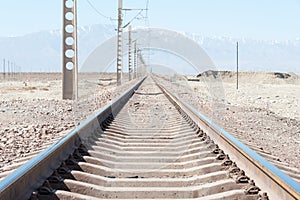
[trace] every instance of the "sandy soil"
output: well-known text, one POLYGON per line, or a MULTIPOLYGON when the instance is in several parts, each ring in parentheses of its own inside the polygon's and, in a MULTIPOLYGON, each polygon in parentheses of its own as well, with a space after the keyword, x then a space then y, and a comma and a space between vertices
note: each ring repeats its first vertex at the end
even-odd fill
MULTIPOLYGON (((124 85, 117 88, 112 74, 81 74, 79 77, 79 97, 78 101, 62 100, 61 79, 61 74, 22 74, 22 76, 17 76, 6 80, 0 79, 0 138, 0 173, 2 167, 12 163, 15 158, 21 157, 26 153, 30 153, 36 148, 40 147, 46 142, 56 137, 57 135, 64 134, 75 127, 93 113, 105 105, 112 99, 118 96, 136 81, 126 82, 124 80, 124 85)), ((126 80, 126 76, 123 78, 126 80)))
POLYGON ((241 135, 247 141, 277 157, 279 161, 283 161, 299 169, 300 169, 300 79, 297 75, 293 74, 288 79, 280 78, 271 73, 261 73, 245 72, 240 74, 239 81, 239 90, 236 89, 236 74, 232 72, 223 72, 214 77, 211 75, 204 75, 198 78, 190 76, 183 78, 174 78, 177 85, 173 90, 191 104, 192 104, 218 124, 230 133, 241 135))

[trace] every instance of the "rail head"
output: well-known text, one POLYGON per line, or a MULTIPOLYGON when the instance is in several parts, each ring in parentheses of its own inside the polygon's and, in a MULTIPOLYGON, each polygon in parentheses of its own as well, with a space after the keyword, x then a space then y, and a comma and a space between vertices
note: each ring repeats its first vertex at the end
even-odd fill
POLYGON ((214 122, 176 95, 171 92, 162 85, 157 83, 161 90, 187 113, 197 123, 205 126, 207 131, 214 140, 218 142, 218 144, 224 151, 228 151, 228 153, 232 153, 232 151, 238 152, 233 156, 229 154, 234 161, 242 168, 247 171, 250 176, 255 177, 256 181, 262 189, 266 190, 271 199, 300 199, 300 184, 284 173, 264 158, 259 155, 251 149, 227 132, 214 123, 214 122))
POLYGON ((43 183, 61 164, 82 142, 84 140, 90 136, 109 115, 119 110, 128 100, 145 79, 144 77, 133 86, 101 109, 69 133, 52 145, 27 162, 0 182, 0 199, 28 199, 33 191, 40 187, 43 183), (64 154, 60 153, 64 151, 64 154))

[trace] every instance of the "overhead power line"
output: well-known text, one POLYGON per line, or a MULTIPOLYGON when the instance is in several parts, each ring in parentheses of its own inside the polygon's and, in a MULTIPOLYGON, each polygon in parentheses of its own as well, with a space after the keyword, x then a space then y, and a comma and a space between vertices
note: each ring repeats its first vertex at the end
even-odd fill
POLYGON ((130 20, 125 26, 122 27, 125 28, 134 20, 139 18, 138 17, 143 11, 143 9, 141 9, 137 14, 137 15, 130 20))
POLYGON ((114 25, 114 21, 118 20, 111 17, 107 16, 98 10, 91 2, 92 1, 86 0, 86 1, 95 12, 100 16, 106 19, 110 20, 111 25, 114 29, 115 30, 116 30, 116 26, 114 25))
POLYGON ((104 18, 111 20, 112 20, 114 19, 105 15, 101 12, 88 0, 86 0, 87 2, 94 11, 104 18))

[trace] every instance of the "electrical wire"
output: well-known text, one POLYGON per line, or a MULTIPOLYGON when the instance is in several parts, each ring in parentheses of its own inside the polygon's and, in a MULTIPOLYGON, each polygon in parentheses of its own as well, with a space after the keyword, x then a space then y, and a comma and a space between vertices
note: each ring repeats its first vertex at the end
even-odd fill
POLYGON ((113 30, 117 30, 116 26, 114 25, 114 21, 117 19, 114 19, 111 17, 105 15, 96 8, 91 2, 92 1, 87 0, 86 1, 95 12, 102 17, 106 19, 110 20, 111 26, 115 29, 113 30))
POLYGON ((127 24, 122 27, 125 28, 134 20, 139 18, 138 17, 143 11, 144 10, 140 10, 135 17, 134 17, 127 23, 125 23, 127 24))
POLYGON ((105 15, 101 12, 88 0, 86 0, 87 2, 94 11, 104 18, 111 20, 112 18, 105 15))

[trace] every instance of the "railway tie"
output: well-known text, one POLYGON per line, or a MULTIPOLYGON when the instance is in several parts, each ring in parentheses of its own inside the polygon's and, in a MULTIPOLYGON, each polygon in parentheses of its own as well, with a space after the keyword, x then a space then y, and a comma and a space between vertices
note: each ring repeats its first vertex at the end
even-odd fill
POLYGON ((89 144, 81 147, 82 153, 76 158, 70 158, 48 181, 47 185, 41 188, 38 193, 39 199, 50 196, 60 199, 90 199, 94 198, 109 199, 146 199, 155 198, 162 199, 169 198, 173 199, 177 198, 186 199, 192 198, 205 199, 259 199, 259 188, 250 186, 250 180, 244 174, 244 180, 237 184, 238 177, 234 178, 230 177, 229 168, 226 163, 226 156, 222 159, 222 153, 213 151, 216 147, 187 116, 178 110, 152 81, 147 81, 135 94, 116 116, 110 116, 102 125, 103 133, 89 144))
MULTIPOLYGON (((257 166, 256 154, 245 153, 243 149, 238 149, 239 153, 231 153, 230 149, 240 144, 228 136, 221 136, 233 143, 231 147, 218 136, 209 134, 217 128, 209 127, 209 121, 196 122, 195 113, 186 111, 184 103, 180 103, 176 97, 169 95, 167 90, 148 77, 118 99, 102 110, 98 114, 34 158, 4 180, 4 184, 0 185, 0 197, 20 199, 77 199, 171 199, 230 200, 234 199, 249 200, 265 200, 279 196, 277 191, 287 191, 282 196, 287 199, 297 199, 298 191, 285 187, 281 188, 281 183, 275 175, 262 169, 265 164, 263 159, 261 166, 249 168, 243 163, 245 159, 257 166), (269 195, 265 189, 269 187, 265 185, 264 180, 277 190, 269 195), (270 181, 275 177, 274 186, 270 181), (269 179, 259 177, 261 174, 269 179), (255 172, 259 176, 254 176, 255 172)), ((293 179, 287 177, 287 183, 293 179)), ((292 181, 292 186, 297 183, 292 181)), ((271 166, 270 172, 274 171, 271 166)))

